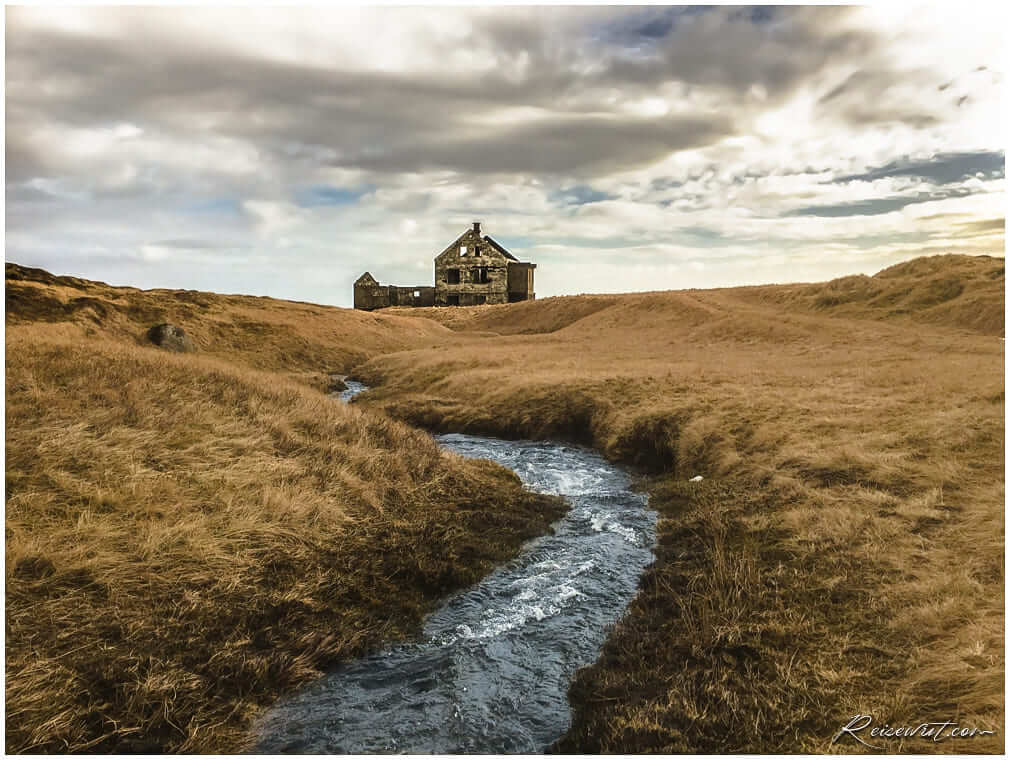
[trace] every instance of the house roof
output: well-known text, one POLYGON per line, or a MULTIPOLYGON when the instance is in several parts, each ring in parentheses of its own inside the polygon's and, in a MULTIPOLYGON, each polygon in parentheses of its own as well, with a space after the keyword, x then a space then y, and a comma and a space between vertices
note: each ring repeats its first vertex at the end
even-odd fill
MULTIPOLYGON (((480 236, 478 235, 477 239, 489 245, 495 251, 509 261, 518 263, 522 263, 502 245, 488 235, 480 236)), ((444 256, 453 256, 457 250, 462 241, 467 239, 473 232, 471 229, 461 235, 435 258, 436 262, 444 256)))
POLYGON ((518 261, 509 251, 489 236, 485 235, 482 239, 491 245, 501 253, 508 259, 512 261, 518 261))
POLYGON ((355 282, 355 284, 379 284, 370 273, 366 271, 365 273, 358 278, 355 282))

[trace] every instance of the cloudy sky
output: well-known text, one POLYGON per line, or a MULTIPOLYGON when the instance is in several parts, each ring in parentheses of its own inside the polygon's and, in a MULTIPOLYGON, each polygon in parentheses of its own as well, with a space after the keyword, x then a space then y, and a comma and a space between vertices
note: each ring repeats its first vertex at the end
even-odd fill
POLYGON ((868 8, 688 6, 278 9, 6 8, 6 260, 119 284, 242 292, 349 306, 352 281, 367 268, 381 281, 411 286, 433 281, 432 258, 475 220, 521 259, 537 262, 537 296, 828 279, 938 252, 1004 254, 1004 159, 1001 52, 1006 21, 973 5, 946 3, 921 8, 893 4, 868 8))

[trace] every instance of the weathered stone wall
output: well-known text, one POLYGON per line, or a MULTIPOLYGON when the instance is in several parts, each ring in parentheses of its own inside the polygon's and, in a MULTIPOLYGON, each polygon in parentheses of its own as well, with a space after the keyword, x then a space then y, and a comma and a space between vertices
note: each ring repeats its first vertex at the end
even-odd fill
POLYGON ((388 285, 389 293, 389 304, 392 306, 411 306, 416 307, 433 306, 435 298, 435 288, 432 286, 425 286, 405 287, 388 285))
POLYGON ((431 286, 423 286, 405 287, 379 284, 373 281, 356 283, 354 287, 354 309, 372 310, 396 306, 433 306, 435 302, 435 288, 431 286))
POLYGON ((535 264, 523 262, 509 262, 508 269, 508 302, 514 302, 535 299, 534 284, 534 274, 535 264))
POLYGON ((389 299, 389 288, 378 284, 356 283, 354 287, 354 309, 372 310, 390 306, 389 299))

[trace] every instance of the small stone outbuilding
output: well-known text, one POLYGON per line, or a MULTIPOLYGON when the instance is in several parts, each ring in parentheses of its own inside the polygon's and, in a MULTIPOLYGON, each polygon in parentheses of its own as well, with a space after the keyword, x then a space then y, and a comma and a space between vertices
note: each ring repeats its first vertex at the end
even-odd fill
POLYGON ((368 310, 393 306, 458 306, 509 303, 535 299, 534 282, 535 264, 520 261, 500 244, 489 236, 481 234, 480 222, 474 222, 472 228, 461 235, 435 258, 435 285, 409 288, 381 285, 367 271, 354 283, 354 308, 368 310))
POLYGON ((382 285, 368 272, 366 272, 354 282, 354 309, 371 310, 393 306, 434 306, 435 288, 431 286, 404 287, 391 285, 382 285))

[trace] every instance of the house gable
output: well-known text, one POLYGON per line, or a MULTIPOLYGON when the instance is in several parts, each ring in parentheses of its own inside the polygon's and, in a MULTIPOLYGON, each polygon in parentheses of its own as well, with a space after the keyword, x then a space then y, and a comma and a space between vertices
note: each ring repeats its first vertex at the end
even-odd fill
POLYGON ((506 260, 515 260, 507 251, 489 238, 481 236, 479 229, 471 229, 464 233, 454 241, 435 258, 436 264, 447 264, 449 260, 461 259, 470 262, 477 258, 484 259, 490 262, 506 260))
POLYGON ((356 286, 375 286, 379 285, 378 281, 374 279, 374 277, 367 271, 359 277, 354 284, 356 286))

